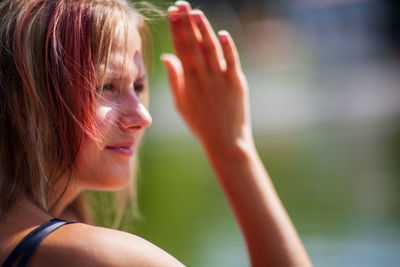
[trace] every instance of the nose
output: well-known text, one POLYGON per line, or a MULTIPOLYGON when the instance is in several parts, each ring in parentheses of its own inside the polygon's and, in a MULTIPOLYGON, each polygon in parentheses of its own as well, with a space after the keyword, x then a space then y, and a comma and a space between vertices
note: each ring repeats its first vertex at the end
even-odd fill
POLYGON ((142 130, 150 126, 152 119, 150 114, 139 98, 133 90, 128 94, 123 100, 121 104, 120 123, 120 128, 125 131, 131 131, 135 132, 139 130, 142 130))

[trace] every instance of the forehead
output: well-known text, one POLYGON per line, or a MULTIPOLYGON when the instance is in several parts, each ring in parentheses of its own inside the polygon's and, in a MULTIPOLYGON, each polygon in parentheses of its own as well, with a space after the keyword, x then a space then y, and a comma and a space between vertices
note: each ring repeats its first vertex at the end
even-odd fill
POLYGON ((137 26, 137 22, 132 18, 128 23, 124 23, 122 20, 118 22, 115 28, 115 32, 111 50, 117 52, 121 51, 122 52, 128 52, 141 51, 142 41, 137 26))
POLYGON ((121 22, 116 26, 115 33, 107 63, 103 62, 98 67, 98 71, 107 78, 111 76, 114 78, 118 78, 128 76, 141 76, 145 75, 145 69, 142 56, 142 39, 136 26, 134 21, 128 25, 121 22))

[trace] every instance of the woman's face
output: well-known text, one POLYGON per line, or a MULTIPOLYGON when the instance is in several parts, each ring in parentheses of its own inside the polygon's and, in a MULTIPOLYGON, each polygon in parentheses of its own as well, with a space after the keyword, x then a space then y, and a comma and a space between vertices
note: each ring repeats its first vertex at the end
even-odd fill
MULTIPOLYGON (((144 131, 151 123, 151 117, 142 101, 147 89, 146 76, 141 50, 141 40, 137 29, 132 29, 127 39, 128 50, 126 54, 123 47, 113 47, 105 74, 105 79, 102 88, 98 88, 99 95, 96 101, 95 121, 96 129, 99 140, 89 140, 81 146, 78 158, 76 173, 80 187, 85 188, 101 190, 119 189, 127 184, 132 176, 133 157, 136 152, 139 142, 144 131)), ((99 73, 103 73, 105 67, 103 63, 99 68, 99 73)), ((117 38, 116 42, 125 45, 125 40, 117 38)))

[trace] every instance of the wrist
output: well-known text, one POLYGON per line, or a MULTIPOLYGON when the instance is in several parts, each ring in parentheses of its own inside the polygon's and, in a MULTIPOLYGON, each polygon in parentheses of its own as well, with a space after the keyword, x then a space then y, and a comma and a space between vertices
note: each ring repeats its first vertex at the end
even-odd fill
POLYGON ((223 161, 225 163, 229 162, 232 163, 241 163, 249 159, 252 155, 257 154, 255 146, 252 138, 239 138, 229 142, 225 141, 226 142, 211 142, 204 145, 206 152, 211 160, 214 162, 219 162, 223 161))

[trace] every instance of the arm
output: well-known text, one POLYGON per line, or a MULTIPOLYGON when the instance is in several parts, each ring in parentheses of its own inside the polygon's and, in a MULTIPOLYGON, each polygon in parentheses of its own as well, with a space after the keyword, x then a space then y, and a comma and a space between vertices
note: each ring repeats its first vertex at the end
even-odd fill
POLYGON ((241 68, 237 51, 230 36, 226 31, 222 31, 216 36, 204 15, 199 10, 191 10, 189 4, 178 0, 177 7, 169 8, 169 18, 175 49, 178 57, 169 54, 162 57, 169 75, 169 80, 177 109, 183 117, 191 130, 202 144, 238 222, 246 241, 251 261, 253 266, 311 266, 310 261, 293 225, 280 201, 255 149, 251 130, 248 99, 248 85, 241 68))

